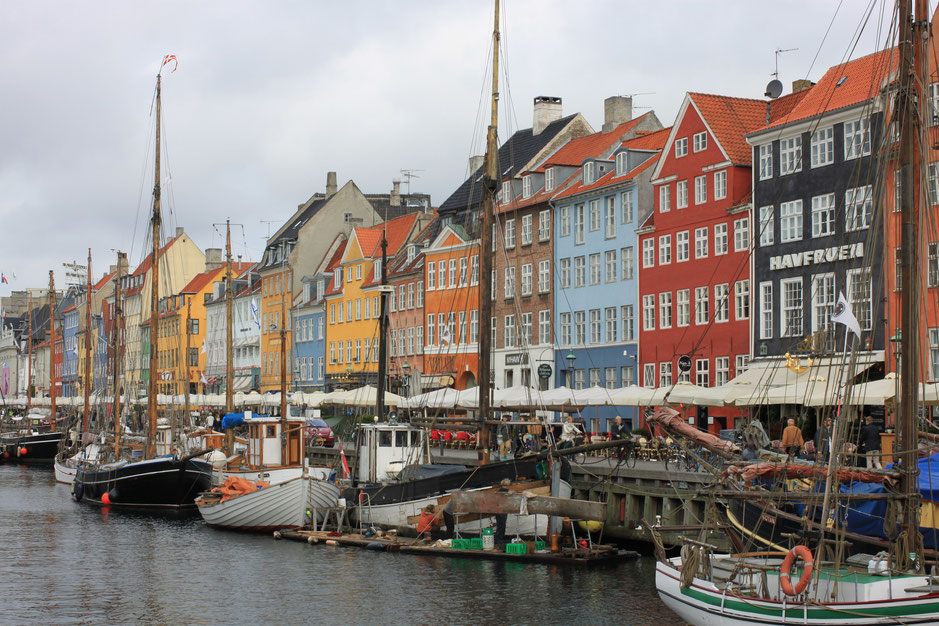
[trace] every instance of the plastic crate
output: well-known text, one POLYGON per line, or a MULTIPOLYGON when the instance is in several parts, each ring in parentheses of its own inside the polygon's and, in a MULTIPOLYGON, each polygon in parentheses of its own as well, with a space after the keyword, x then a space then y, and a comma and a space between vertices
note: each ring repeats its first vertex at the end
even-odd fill
POLYGON ((478 538, 473 538, 469 539, 467 548, 475 550, 483 550, 483 543, 482 538, 476 537, 478 538))
POLYGON ((544 551, 546 548, 546 543, 543 541, 536 541, 535 544, 535 551, 544 551))
POLYGON ((523 555, 527 553, 527 545, 524 543, 510 543, 506 545, 506 553, 511 554, 518 554, 523 555))
POLYGON ((468 540, 455 538, 451 540, 451 548, 457 550, 463 550, 468 549, 468 540))

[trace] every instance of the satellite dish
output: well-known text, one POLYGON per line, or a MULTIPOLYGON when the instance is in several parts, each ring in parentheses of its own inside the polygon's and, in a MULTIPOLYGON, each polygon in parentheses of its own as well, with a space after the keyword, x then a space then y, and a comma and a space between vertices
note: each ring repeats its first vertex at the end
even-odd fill
POLYGON ((764 94, 767 98, 773 99, 777 98, 782 94, 783 88, 782 82, 777 79, 774 79, 768 83, 765 94, 764 94))

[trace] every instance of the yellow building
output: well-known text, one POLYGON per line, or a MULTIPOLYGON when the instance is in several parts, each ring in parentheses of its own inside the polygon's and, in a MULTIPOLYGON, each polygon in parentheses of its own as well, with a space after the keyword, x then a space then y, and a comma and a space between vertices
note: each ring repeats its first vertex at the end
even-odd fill
POLYGON ((386 256, 390 260, 400 248, 414 237, 427 222, 425 214, 412 213, 370 228, 355 228, 341 250, 325 270, 332 273, 332 279, 325 293, 327 323, 326 388, 354 387, 377 382, 379 348, 378 319, 380 314, 381 246, 383 231, 387 242, 386 256))

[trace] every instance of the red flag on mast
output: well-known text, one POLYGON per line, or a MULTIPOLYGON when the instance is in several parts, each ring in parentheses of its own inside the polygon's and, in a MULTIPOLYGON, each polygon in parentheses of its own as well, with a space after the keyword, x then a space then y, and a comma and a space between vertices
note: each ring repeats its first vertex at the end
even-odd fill
POLYGON ((161 69, 169 63, 172 62, 174 63, 174 67, 170 72, 175 72, 178 66, 178 61, 176 55, 165 55, 163 61, 161 65, 161 69))

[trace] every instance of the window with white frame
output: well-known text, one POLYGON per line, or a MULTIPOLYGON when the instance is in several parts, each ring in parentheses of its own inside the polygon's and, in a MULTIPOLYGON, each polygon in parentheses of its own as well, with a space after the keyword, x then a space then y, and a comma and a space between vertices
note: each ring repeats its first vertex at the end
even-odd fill
POLYGON ((571 231, 571 225, 570 206, 564 206, 560 208, 560 231, 559 236, 564 237, 569 236, 571 231))
POLYGON ((617 312, 616 307, 608 307, 604 309, 605 325, 605 343, 612 343, 616 342, 618 338, 617 327, 617 312))
POLYGON ((928 331, 929 353, 929 379, 934 380, 939 379, 939 328, 929 328, 928 331))
POLYGON ((601 281, 601 261, 599 252, 589 255, 589 260, 590 282, 591 285, 598 285, 601 281))
POLYGON ((551 215, 550 210, 543 210, 539 212, 538 227, 538 238, 541 243, 550 239, 550 227, 551 215))
POLYGON ((654 294, 650 294, 646 295, 643 295, 643 330, 648 331, 655 330, 655 308, 656 306, 654 294))
POLYGON ((813 275, 811 281, 811 310, 812 314, 811 321, 811 329, 813 333, 823 330, 830 330, 833 324, 831 320, 834 310, 836 298, 835 293, 835 278, 833 272, 813 275))
POLYGON ((505 249, 513 249, 515 246, 515 219, 507 219, 505 223, 505 249))
POLYGON ((616 250, 604 251, 604 270, 605 282, 615 282, 617 279, 617 254, 616 250))
POLYGON ((845 160, 855 159, 871 154, 871 144, 870 121, 870 117, 863 117, 857 120, 849 121, 844 123, 844 156, 845 160))
POLYGON ((532 345, 533 333, 533 328, 532 324, 533 316, 532 312, 526 312, 521 315, 522 326, 521 324, 520 346, 525 347, 529 347, 532 345))
POLYGON ((531 197, 532 193, 532 175, 529 174, 524 176, 522 180, 522 196, 526 199, 531 197))
POLYGON ((427 285, 426 289, 429 291, 436 290, 436 262, 431 261, 427 263, 427 285))
MULTIPOLYGON (((415 295, 415 283, 408 283, 407 288, 407 305, 408 309, 413 309, 415 301, 414 295, 415 295)), ((461 267, 461 276, 462 274, 461 283, 465 284, 465 267, 461 267)), ((465 259, 461 263, 461 265, 464 265, 465 259)), ((368 307, 366 303, 366 310, 368 307)))
POLYGON ((586 257, 582 256, 574 257, 574 288, 583 287, 586 285, 586 257))
POLYGON ((681 289, 676 291, 676 323, 678 327, 684 327, 690 324, 690 289, 681 289))
POLYGON ((750 245, 749 222, 749 217, 744 217, 734 221, 734 228, 735 250, 737 252, 749 250, 750 245))
POLYGON ((643 248, 643 268, 654 267, 655 263, 655 242, 654 237, 651 236, 643 240, 642 244, 643 248))
MULTIPOLYGON (((934 287, 939 286, 939 243, 929 242, 927 248, 927 287, 934 287)), ((902 274, 898 274, 897 286, 901 283, 902 274)), ((898 261, 901 255, 897 254, 898 261)))
POLYGON ((605 369, 605 387, 608 389, 612 389, 616 388, 616 367, 609 367, 605 369))
POLYGON ((529 296, 532 294, 533 278, 533 267, 530 263, 521 265, 521 296, 529 296))
POLYGON ((707 200, 707 179, 706 175, 702 175, 695 178, 695 204, 704 204, 707 200))
POLYGON ((533 240, 533 214, 522 215, 521 222, 521 246, 530 245, 533 240))
POLYGON ((647 387, 655 387, 656 378, 655 373, 655 363, 644 363, 643 366, 643 385, 647 387))
POLYGON ((659 209, 661 213, 664 213, 670 211, 670 188, 668 184, 665 184, 659 187, 659 209))
POLYGON ((715 322, 727 322, 729 319, 729 283, 716 284, 714 288, 715 302, 715 322))
POLYGON ((621 223, 632 223, 634 219, 633 198, 633 193, 631 189, 620 194, 621 210, 621 223))
POLYGON ((579 390, 580 389, 584 389, 584 369, 574 370, 574 388, 579 390))
POLYGON ((730 359, 726 356, 715 358, 716 385, 721 386, 727 384, 729 381, 730 359))
POLYGON ((660 368, 659 387, 665 387, 672 385, 672 362, 660 362, 660 368))
POLYGON ((599 344, 602 340, 602 334, 601 309, 592 309, 589 311, 590 323, 590 344, 599 344))
POLYGON ((512 196, 511 181, 503 181, 502 186, 501 198, 502 204, 507 204, 511 202, 512 196))
POLYGON ((769 246, 774 244, 774 207, 770 205, 760 207, 759 225, 760 231, 759 240, 760 246, 769 246))
POLYGON ((690 235, 689 231, 681 231, 676 234, 676 262, 688 261, 690 257, 690 235))
POLYGON ((621 272, 621 280, 633 280, 633 269, 634 265, 633 254, 633 246, 627 246, 629 247, 622 248, 620 252, 621 272))
POLYGON ((701 387, 708 387, 710 378, 709 375, 709 359, 696 359, 695 364, 695 375, 696 379, 695 384, 701 387))
POLYGON ((560 331, 560 341, 561 345, 571 345, 571 313, 560 313, 559 319, 560 331))
POLYGON ((515 294, 515 288, 516 268, 513 266, 504 269, 504 298, 507 299, 514 298, 515 294))
POLYGON ((574 343, 578 345, 586 345, 586 314, 583 310, 574 312, 574 343))
POLYGON ((708 255, 709 241, 708 228, 706 227, 695 228, 695 258, 706 258, 708 255))
POLYGON ((449 288, 457 288, 457 259, 449 259, 449 288))
POLYGON ((559 258, 558 267, 558 278, 561 290, 570 288, 571 270, 571 265, 570 258, 559 258))
POLYGON ((539 262, 538 281, 538 292, 542 294, 549 293, 550 289, 550 263, 547 259, 539 262))
POLYGON ((773 283, 770 281, 760 282, 760 339, 773 339, 773 283))
POLYGON ((707 135, 706 131, 702 131, 693 135, 693 152, 699 152, 706 149, 707 145, 707 135))
POLYGON ((799 135, 788 139, 780 140, 780 175, 786 175, 802 171, 802 166, 801 162, 802 156, 801 135, 799 135))
POLYGON ((676 207, 679 209, 685 209, 688 205, 688 180, 681 180, 676 183, 676 207))
POLYGON ((935 205, 939 200, 939 163, 929 163, 927 170, 928 175, 927 180, 928 197, 930 205, 935 205))
POLYGON ((684 137, 676 140, 675 143, 675 157, 682 157, 688 155, 688 138, 684 137))
POLYGON ((810 156, 812 168, 824 166, 833 163, 833 148, 834 144, 833 133, 833 127, 829 127, 818 129, 811 135, 810 156))
POLYGON ((735 282, 735 320, 742 320, 749 319, 750 307, 750 287, 749 278, 735 282))
POLYGON ((834 234, 834 222, 835 218, 834 197, 834 193, 817 196, 812 197, 812 212, 811 216, 812 238, 817 237, 826 236, 834 234))
POLYGON ((727 195, 727 170, 722 170, 714 173, 714 196, 715 200, 724 199, 727 195))
POLYGON ((783 243, 794 241, 798 241, 802 240, 803 224, 802 199, 781 203, 780 208, 780 238, 783 243))
POLYGON ((583 179, 585 185, 589 185, 594 183, 596 179, 596 165, 594 161, 589 161, 583 165, 583 179))
POLYGON ((575 205, 575 244, 583 244, 585 239, 585 205, 582 203, 575 205))
POLYGON ((861 230, 869 227, 872 215, 872 202, 871 185, 849 189, 845 192, 845 227, 847 231, 852 231, 861 230))
POLYGON ((594 199, 590 201, 589 210, 590 225, 589 226, 590 231, 598 231, 601 227, 601 214, 600 199, 594 199))
POLYGON ((696 325, 704 325, 708 323, 709 317, 709 288, 706 286, 695 288, 695 321, 696 325))
POLYGON ((459 286, 463 287, 467 286, 468 274, 468 257, 461 257, 459 260, 459 286))
POLYGON ((605 229, 605 238, 615 238, 616 234, 616 221, 615 200, 615 196, 608 196, 606 199, 606 204, 604 217, 605 229))
POLYGON ((727 253, 728 249, 728 223, 720 223, 714 225, 714 255, 722 255, 727 253))
MULTIPOLYGON (((470 319, 469 342, 473 344, 477 344, 479 337, 479 318, 478 309, 470 310, 470 319)), ((418 327, 418 332, 420 332, 420 327, 418 327)))
POLYGON ((671 243, 671 235, 663 235, 659 237, 659 264, 663 265, 671 263, 671 256, 672 252, 671 243))
POLYGON ((633 368, 624 366, 620 368, 621 386, 625 387, 635 385, 634 379, 633 368))
POLYGON ((506 348, 515 347, 515 317, 512 313, 504 317, 504 347, 506 348))
POLYGON ((735 360, 735 375, 738 376, 749 369, 749 355, 743 354, 745 355, 736 355, 735 360))
POLYGON ((672 324, 672 311, 673 297, 672 292, 661 292, 659 295, 659 327, 663 329, 671 328, 672 324))
POLYGON ((545 191, 553 191, 555 187, 555 169, 552 167, 545 170, 545 191))
POLYGON ((615 175, 620 176, 628 172, 628 151, 624 151, 616 154, 615 161, 615 175))
POLYGON ((855 316, 863 330, 870 330, 872 326, 872 285, 870 268, 859 268, 847 271, 847 298, 852 307, 855 316))
POLYGON ((764 180, 772 178, 773 174, 773 168, 772 143, 759 145, 759 176, 760 180, 764 180))
POLYGON ((624 305, 620 307, 621 325, 622 325, 623 341, 633 341, 635 338, 634 313, 634 309, 633 305, 624 305))
POLYGON ((781 337, 799 337, 803 335, 803 280, 801 276, 797 278, 780 280, 781 302, 781 337))
MULTIPOLYGON (((445 289, 447 285, 446 280, 446 264, 442 259, 438 264, 438 289, 445 289)), ((492 240, 495 241, 495 238, 492 240)))
POLYGON ((539 313, 538 329, 539 335, 539 344, 544 345, 552 344, 550 314, 550 310, 541 310, 539 313))

